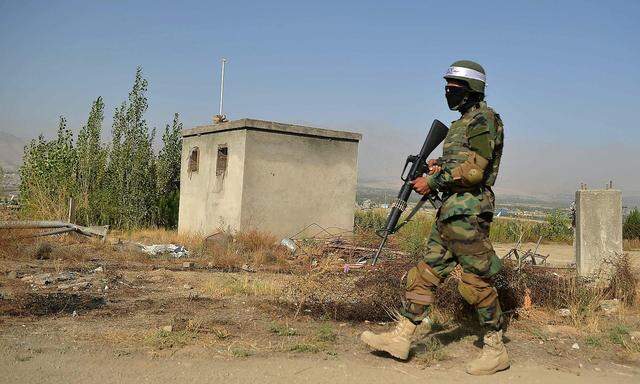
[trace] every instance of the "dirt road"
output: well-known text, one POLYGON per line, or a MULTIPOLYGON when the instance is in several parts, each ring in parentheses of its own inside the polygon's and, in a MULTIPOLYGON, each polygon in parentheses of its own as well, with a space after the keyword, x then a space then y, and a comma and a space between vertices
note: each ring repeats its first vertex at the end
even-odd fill
POLYGON ((352 355, 336 358, 306 357, 295 357, 247 358, 239 360, 190 358, 186 357, 151 358, 147 356, 136 356, 118 357, 106 352, 90 354, 79 351, 51 354, 42 354, 27 361, 15 361, 4 349, 0 363, 0 375, 6 383, 233 383, 337 383, 423 383, 427 382, 456 383, 521 383, 525 384, 542 383, 546 384, 599 383, 637 383, 640 377, 637 369, 620 366, 611 366, 609 370, 599 372, 592 369, 561 370, 528 362, 515 362, 513 368, 490 377, 472 377, 466 374, 461 367, 421 369, 413 365, 365 354, 352 355))

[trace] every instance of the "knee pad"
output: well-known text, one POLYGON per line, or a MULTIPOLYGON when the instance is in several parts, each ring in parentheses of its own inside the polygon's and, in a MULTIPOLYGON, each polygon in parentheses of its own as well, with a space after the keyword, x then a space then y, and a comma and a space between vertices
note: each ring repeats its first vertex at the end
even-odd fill
POLYGON ((410 269, 406 274, 406 289, 405 296, 407 300, 413 303, 425 305, 431 304, 435 301, 434 290, 439 284, 441 279, 437 276, 427 264, 421 261, 417 266, 410 269))
POLYGON ((497 292, 490 282, 488 278, 482 278, 474 274, 463 272, 460 280, 458 284, 458 290, 462 296, 468 303, 473 305, 478 308, 484 308, 494 306, 497 302, 498 297, 497 292))

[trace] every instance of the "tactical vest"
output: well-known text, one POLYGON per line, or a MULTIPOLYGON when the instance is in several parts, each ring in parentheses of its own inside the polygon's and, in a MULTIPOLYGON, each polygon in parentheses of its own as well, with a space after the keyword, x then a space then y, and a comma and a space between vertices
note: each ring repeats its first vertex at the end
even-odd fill
POLYGON ((503 124, 498 114, 496 113, 483 101, 464 114, 460 119, 453 122, 452 123, 443 145, 443 155, 441 160, 445 169, 450 171, 466 161, 471 150, 469 145, 468 128, 473 119, 479 114, 484 114, 486 118, 490 137, 490 146, 492 150, 492 156, 484 172, 482 186, 494 186, 499 168, 502 153, 503 143, 503 124))

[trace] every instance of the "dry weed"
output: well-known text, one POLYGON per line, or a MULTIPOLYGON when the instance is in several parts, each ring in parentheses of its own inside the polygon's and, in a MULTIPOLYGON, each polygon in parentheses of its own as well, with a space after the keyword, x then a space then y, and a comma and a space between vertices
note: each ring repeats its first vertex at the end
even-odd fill
POLYGON ((282 290, 282 285, 274 281, 264 280, 256 278, 252 278, 248 275, 227 275, 225 276, 219 276, 209 281, 204 287, 204 292, 209 295, 215 298, 220 298, 228 296, 241 296, 274 297, 279 295, 282 290))
POLYGON ((626 251, 636 250, 640 250, 640 238, 635 238, 637 239, 624 239, 623 242, 623 250, 626 251))
MULTIPOLYGON (((404 288, 401 277, 414 264, 409 260, 389 260, 377 267, 345 273, 338 271, 335 265, 338 259, 322 261, 316 269, 306 274, 295 277, 293 284, 287 286, 280 300, 282 304, 292 306, 299 312, 304 310, 316 316, 332 318, 338 320, 389 320, 389 311, 400 306, 404 288)), ((630 270, 628 262, 620 261, 609 284, 603 287, 583 278, 577 277, 574 271, 535 267, 527 265, 518 270, 512 263, 507 262, 501 272, 492 279, 498 290, 502 309, 511 316, 517 316, 525 301, 536 307, 551 309, 571 308, 573 325, 594 329, 598 329, 597 312, 602 299, 617 298, 629 304, 635 295, 636 279, 630 270)), ((476 318, 475 309, 464 301, 458 292, 456 276, 453 274, 437 288, 437 299, 434 312, 441 322, 458 321, 468 321, 476 318)))

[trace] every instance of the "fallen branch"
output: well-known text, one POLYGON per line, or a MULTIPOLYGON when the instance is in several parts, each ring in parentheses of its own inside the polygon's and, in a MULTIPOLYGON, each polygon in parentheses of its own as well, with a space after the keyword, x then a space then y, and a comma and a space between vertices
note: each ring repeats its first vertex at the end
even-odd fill
POLYGON ((109 226, 99 226, 85 227, 74 224, 60 221, 0 221, 0 229, 35 229, 58 228, 55 230, 19 237, 23 238, 45 236, 54 235, 74 231, 83 235, 100 237, 104 241, 106 238, 109 226))
MULTIPOLYGON (((348 250, 363 252, 368 252, 375 253, 377 250, 373 248, 354 246, 350 245, 336 244, 329 243, 325 245, 328 248, 348 250)), ((385 248, 384 247, 384 251, 390 254, 401 256, 409 256, 409 254, 404 252, 392 250, 385 248)))

